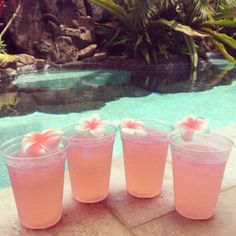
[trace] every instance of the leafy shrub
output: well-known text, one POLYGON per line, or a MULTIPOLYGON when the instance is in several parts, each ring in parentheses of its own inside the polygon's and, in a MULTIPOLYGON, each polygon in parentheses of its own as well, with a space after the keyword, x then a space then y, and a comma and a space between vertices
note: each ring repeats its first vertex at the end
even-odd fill
POLYGON ((221 29, 227 27, 232 28, 236 28, 236 0, 142 0, 90 0, 90 2, 99 6, 113 15, 115 21, 104 24, 98 24, 97 28, 97 32, 101 39, 101 43, 103 47, 119 53, 126 57, 144 57, 148 63, 157 60, 157 56, 161 54, 167 56, 171 53, 184 54, 190 56, 193 69, 197 68, 199 55, 206 58, 205 41, 211 41, 230 62, 236 63, 235 58, 229 54, 224 45, 226 45, 236 50, 236 40, 225 33, 220 33, 221 29))

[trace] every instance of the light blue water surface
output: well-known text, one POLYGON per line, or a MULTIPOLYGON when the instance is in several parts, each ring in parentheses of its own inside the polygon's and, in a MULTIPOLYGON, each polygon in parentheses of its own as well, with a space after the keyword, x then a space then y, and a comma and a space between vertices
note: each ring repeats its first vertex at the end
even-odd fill
MULTIPOLYGON (((16 117, 6 117, 0 119, 0 143, 1 143, 10 138, 25 134, 32 131, 53 128, 61 128, 69 123, 77 121, 81 118, 89 116, 93 113, 99 113, 101 117, 112 120, 122 119, 131 117, 140 118, 160 119, 168 122, 174 125, 178 121, 190 114, 208 118, 210 122, 210 128, 214 129, 236 123, 236 81, 229 86, 218 86, 211 90, 202 92, 192 93, 164 94, 152 93, 148 96, 137 98, 132 98, 124 97, 118 100, 106 103, 105 106, 100 109, 78 113, 62 114, 47 114, 36 112, 28 115, 16 117)), ((9 180, 4 163, 1 156, 0 167, 0 189, 9 186, 9 180)), ((114 156, 122 156, 122 148, 118 135, 117 137, 114 152, 114 156)))

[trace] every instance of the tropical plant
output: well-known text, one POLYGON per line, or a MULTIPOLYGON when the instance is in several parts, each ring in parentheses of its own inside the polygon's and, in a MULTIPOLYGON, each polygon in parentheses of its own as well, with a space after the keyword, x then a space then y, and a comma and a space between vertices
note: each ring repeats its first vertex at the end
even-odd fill
POLYGON ((0 39, 0 54, 5 54, 6 52, 6 45, 3 40, 0 39))
POLYGON ((106 48, 118 48, 127 56, 131 56, 136 57, 142 55, 149 64, 152 60, 156 60, 158 54, 179 53, 189 54, 191 61, 193 69, 197 67, 199 55, 206 56, 203 42, 210 40, 230 62, 235 63, 235 59, 228 53, 224 45, 227 45, 236 50, 236 41, 231 37, 218 31, 222 27, 231 27, 236 28, 236 21, 235 17, 236 5, 236 0, 144 0, 90 0, 90 2, 99 6, 114 16, 115 22, 111 23, 98 25, 98 34, 104 38, 102 45, 106 48))
POLYGON ((149 27, 150 20, 153 16, 157 14, 162 7, 160 1, 154 0, 139 1, 135 0, 127 0, 119 1, 119 5, 117 2, 110 0, 90 0, 90 2, 99 6, 110 13, 115 17, 115 22, 107 24, 99 24, 97 28, 97 33, 105 39, 103 43, 103 48, 113 48, 116 52, 116 48, 121 52, 123 56, 128 57, 135 57, 143 56, 149 64, 153 60, 157 61, 157 54, 161 52, 166 53, 165 47, 161 43, 157 44, 154 39, 161 32, 157 30, 156 32, 151 30, 149 27), (159 45, 161 49, 159 51, 159 45))
POLYGON ((236 19, 234 14, 236 5, 236 1, 232 0, 210 1, 196 0, 192 1, 188 0, 189 1, 183 1, 177 14, 177 18, 174 20, 158 19, 155 23, 160 23, 165 25, 176 31, 182 32, 190 55, 193 68, 196 68, 198 63, 198 55, 199 51, 204 51, 202 43, 194 39, 194 36, 204 38, 211 41, 219 50, 225 57, 228 61, 232 63, 236 63, 235 58, 228 53, 225 47, 226 44, 236 50, 236 40, 226 34, 218 33, 219 27, 231 27, 236 28, 236 19), (200 33, 197 36, 196 32, 200 33))
POLYGON ((5 53, 0 53, 0 61, 11 62, 16 60, 16 56, 5 53))
POLYGON ((8 66, 9 64, 10 63, 15 63, 16 61, 16 56, 5 53, 3 54, 0 53, 0 68, 3 68, 1 67, 5 68, 7 64, 8 66))

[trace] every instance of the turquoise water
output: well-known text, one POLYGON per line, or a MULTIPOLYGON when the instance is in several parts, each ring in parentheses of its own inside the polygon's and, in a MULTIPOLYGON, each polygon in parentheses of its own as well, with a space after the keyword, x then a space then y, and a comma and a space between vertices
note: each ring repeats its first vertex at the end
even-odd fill
MULTIPOLYGON (((202 92, 190 93, 166 94, 151 93, 142 97, 123 97, 114 101, 106 102, 104 106, 98 109, 94 110, 77 113, 61 114, 48 114, 37 112, 23 116, 13 117, 5 117, 0 119, 0 143, 10 138, 33 131, 51 128, 60 128, 69 123, 77 121, 81 118, 88 116, 95 112, 100 114, 101 117, 112 120, 122 119, 130 117, 159 119, 164 120, 174 125, 177 121, 190 114, 208 118, 212 129, 225 126, 236 123, 236 80, 229 86, 217 86, 210 90, 202 92)), ((1 159, 0 164, 0 187, 3 188, 9 186, 9 181, 3 161, 1 159)), ((122 156, 122 151, 121 144, 118 136, 115 145, 114 156, 122 156)))

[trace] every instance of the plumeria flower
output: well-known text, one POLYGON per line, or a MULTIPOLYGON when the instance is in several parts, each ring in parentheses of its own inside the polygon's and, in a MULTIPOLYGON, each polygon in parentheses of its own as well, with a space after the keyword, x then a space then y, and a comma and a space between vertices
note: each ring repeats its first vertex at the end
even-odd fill
POLYGON ((189 116, 185 118, 181 121, 177 123, 177 128, 188 130, 197 131, 207 131, 208 129, 208 120, 204 118, 200 117, 196 117, 192 115, 189 116))
POLYGON ((94 113, 96 114, 91 114, 93 115, 88 118, 82 119, 81 118, 78 124, 75 128, 77 130, 81 132, 93 134, 91 135, 95 136, 103 136, 105 133, 106 132, 104 127, 109 124, 108 120, 102 119, 100 118, 98 114, 94 113))
POLYGON ((23 139, 21 145, 21 149, 23 153, 23 154, 31 156, 38 156, 43 155, 51 151, 56 150, 58 146, 61 141, 62 136, 62 132, 60 130, 56 129, 49 129, 41 132, 33 132, 26 135, 23 139))
POLYGON ((144 128, 144 122, 132 119, 124 119, 122 123, 121 121, 121 128, 122 132, 127 134, 134 135, 136 134, 139 135, 145 136, 146 134, 146 132, 144 128))
POLYGON ((207 132, 209 131, 208 124, 208 120, 204 118, 200 117, 196 117, 192 115, 189 116, 185 118, 181 121, 177 123, 176 127, 177 129, 181 129, 183 132, 183 136, 182 136, 185 141, 191 140, 194 132, 207 132))

